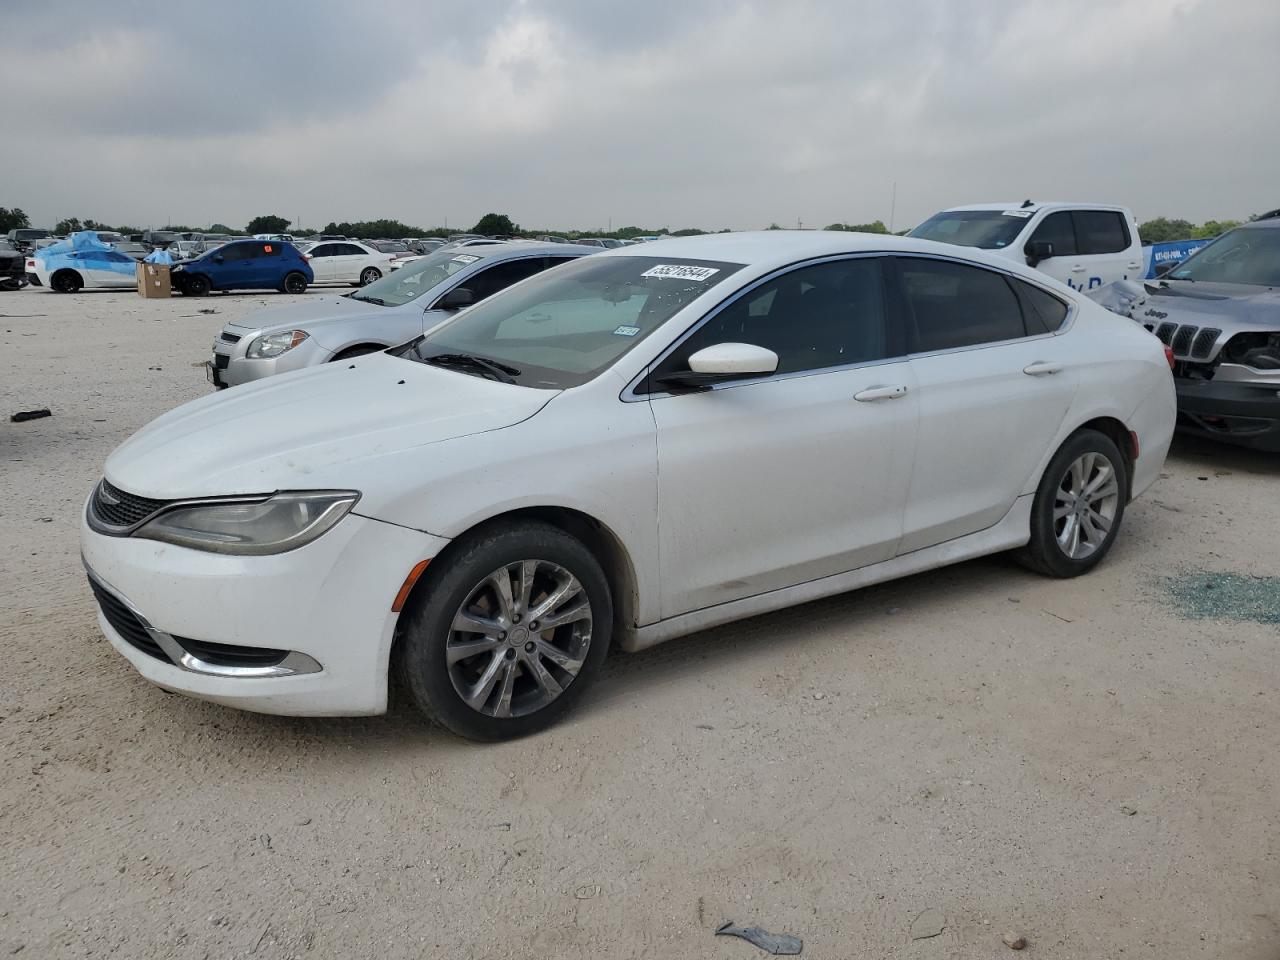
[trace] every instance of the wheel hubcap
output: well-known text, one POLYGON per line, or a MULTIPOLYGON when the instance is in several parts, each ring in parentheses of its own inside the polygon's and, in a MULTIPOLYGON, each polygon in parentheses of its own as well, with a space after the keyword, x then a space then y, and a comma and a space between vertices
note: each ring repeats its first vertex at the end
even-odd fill
POLYGON ((1062 478, 1055 495, 1053 519, 1055 536, 1061 551, 1071 559, 1084 559, 1099 549, 1111 534, 1119 502, 1120 489, 1114 464, 1103 454, 1090 452, 1083 455, 1072 463, 1062 478))
POLYGON ((496 569, 472 589, 454 616, 446 646, 446 661, 452 685, 462 700, 476 712, 499 718, 519 717, 540 710, 562 695, 582 669, 592 638, 592 610, 584 588, 571 572, 557 564, 541 560, 524 560, 496 569))

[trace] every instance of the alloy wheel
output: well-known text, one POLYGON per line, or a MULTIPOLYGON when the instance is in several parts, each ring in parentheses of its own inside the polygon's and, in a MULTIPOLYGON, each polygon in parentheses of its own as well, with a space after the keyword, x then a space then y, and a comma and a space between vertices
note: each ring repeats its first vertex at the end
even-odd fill
POLYGON ((568 569, 550 561, 531 559, 508 564, 492 572, 471 590, 453 617, 445 650, 447 668, 455 693, 474 711, 497 719, 529 715, 547 706, 565 692, 584 665, 592 638, 592 609, 584 587, 568 569))
POLYGON ((1055 493, 1053 512, 1054 533, 1059 547, 1068 558, 1079 560, 1088 557, 1103 545, 1111 532, 1119 504, 1120 486, 1115 465, 1102 453, 1090 452, 1079 456, 1065 472, 1055 493))

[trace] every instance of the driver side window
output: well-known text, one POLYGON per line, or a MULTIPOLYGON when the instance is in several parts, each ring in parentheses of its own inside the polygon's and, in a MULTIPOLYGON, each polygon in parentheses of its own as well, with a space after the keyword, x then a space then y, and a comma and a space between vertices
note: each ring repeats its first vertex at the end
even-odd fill
POLYGON ((655 374, 688 370, 688 358, 701 349, 720 343, 746 343, 766 348, 779 355, 778 374, 814 371, 883 359, 889 356, 882 257, 859 257, 794 269, 753 289, 714 314, 663 362, 655 374))

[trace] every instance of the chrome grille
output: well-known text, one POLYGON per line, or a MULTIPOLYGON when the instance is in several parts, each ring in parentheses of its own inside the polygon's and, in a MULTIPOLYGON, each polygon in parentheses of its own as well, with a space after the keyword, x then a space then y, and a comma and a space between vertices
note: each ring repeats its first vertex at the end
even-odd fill
POLYGON ((95 489, 90 505, 94 518, 104 525, 120 528, 129 528, 154 514, 172 501, 152 499, 138 496, 123 491, 111 484, 104 478, 95 489))
POLYGON ((1214 346, 1222 331, 1218 329, 1208 328, 1202 328, 1195 337, 1191 350, 1192 359, 1207 359, 1211 354, 1214 346))
POLYGON ((1191 345, 1197 328, 1186 325, 1182 325, 1174 335, 1171 345, 1175 356, 1189 356, 1191 345))

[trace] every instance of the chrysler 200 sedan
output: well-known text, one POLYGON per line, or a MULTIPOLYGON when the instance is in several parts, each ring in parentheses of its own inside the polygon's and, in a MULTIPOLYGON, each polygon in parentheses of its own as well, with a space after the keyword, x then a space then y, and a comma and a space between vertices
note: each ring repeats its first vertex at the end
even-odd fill
POLYGON ((612 645, 634 650, 725 622, 985 554, 1012 550, 1028 566, 1054 578, 1086 574, 1108 554, 1130 501, 1157 478, 1173 432, 1176 400, 1166 351, 1154 336, 1032 269, 973 250, 905 238, 835 232, 709 235, 600 252, 523 280, 396 349, 306 370, 197 400, 163 415, 116 449, 85 506, 81 547, 107 639, 147 678, 166 689, 245 709, 302 716, 382 713, 392 670, 425 714, 465 737, 499 740, 553 723, 591 683, 612 645))

